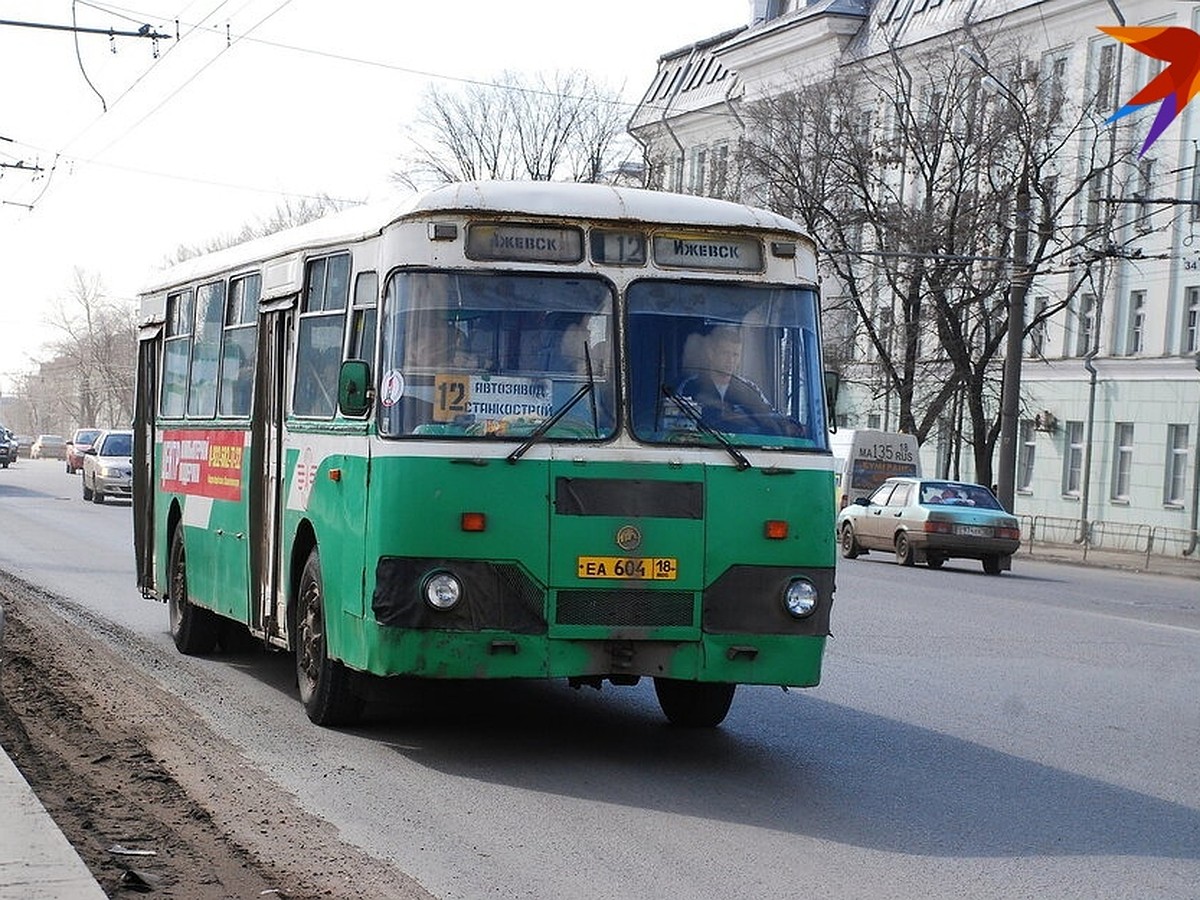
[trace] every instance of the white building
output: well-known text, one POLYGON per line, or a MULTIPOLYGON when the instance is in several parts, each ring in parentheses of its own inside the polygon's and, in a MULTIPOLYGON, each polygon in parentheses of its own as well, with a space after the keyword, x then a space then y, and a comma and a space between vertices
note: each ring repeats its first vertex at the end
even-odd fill
MULTIPOLYGON (((1015 508, 1019 514, 1101 524, 1096 538, 1134 524, 1155 529, 1158 539, 1194 544, 1197 525, 1200 413, 1200 105, 1197 99, 1171 124, 1145 155, 1121 166, 1080 194, 1070 227, 1088 228, 1098 208, 1113 212, 1107 233, 1120 253, 1090 267, 1086 283, 1071 264, 1044 267, 1029 284, 1026 318, 1062 306, 1029 333, 1022 373, 1015 508)), ((1019 49, 1030 70, 1005 75, 1028 82, 1102 114, 1099 127, 1084 131, 1061 149, 1063 173, 1072 176, 1082 163, 1082 143, 1099 137, 1126 151, 1141 147, 1156 113, 1157 103, 1108 126, 1103 120, 1160 72, 1163 65, 1097 30, 1102 25, 1200 26, 1200 3, 1156 0, 751 0, 747 26, 662 55, 657 75, 630 122, 630 132, 645 146, 651 186, 766 202, 737 162, 754 103, 840 71, 860 72, 892 53, 917 62, 921 52, 981 34, 1019 49)), ((838 404, 843 423, 852 427, 897 427, 888 392, 858 390, 838 404)), ((922 447, 928 470, 973 476, 969 455, 954 452, 952 405, 922 447)), ((870 367, 874 359, 862 341, 862 324, 831 316, 826 321, 827 350, 854 347, 844 364, 870 367)), ((883 143, 888 123, 867 112, 863 119, 883 143)), ((823 289, 828 306, 845 288, 828 276, 823 289)), ((885 296, 873 316, 888 318, 893 300, 885 296)), ((991 373, 999 386, 1002 352, 991 373)), ((996 217, 1012 221, 1012 210, 996 210, 996 217)))

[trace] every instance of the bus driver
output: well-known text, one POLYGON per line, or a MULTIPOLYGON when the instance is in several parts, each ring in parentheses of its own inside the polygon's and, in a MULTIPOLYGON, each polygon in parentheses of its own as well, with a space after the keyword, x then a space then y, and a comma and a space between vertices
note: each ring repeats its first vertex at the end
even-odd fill
POLYGON ((676 393, 692 402, 698 409, 705 424, 721 430, 758 432, 765 427, 773 433, 779 427, 768 424, 779 416, 756 386, 736 374, 740 365, 743 339, 739 328, 732 325, 717 325, 706 334, 692 334, 685 347, 685 369, 689 374, 677 386, 676 393))

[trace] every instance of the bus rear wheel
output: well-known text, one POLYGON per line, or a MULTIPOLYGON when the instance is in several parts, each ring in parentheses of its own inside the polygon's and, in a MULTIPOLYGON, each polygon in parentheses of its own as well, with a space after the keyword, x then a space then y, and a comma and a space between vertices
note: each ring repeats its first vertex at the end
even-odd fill
POLYGON ((363 700, 354 690, 352 674, 342 663, 328 656, 326 622, 319 552, 314 548, 309 554, 301 576, 296 612, 295 653, 296 670, 300 699, 310 720, 319 725, 328 726, 351 724, 361 716, 363 700))
POLYGON ((170 633, 178 650, 187 655, 197 655, 211 653, 215 649, 218 633, 218 619, 211 611, 196 606, 188 600, 186 557, 182 525, 178 525, 172 537, 168 563, 168 609, 170 633))
POLYGON ((731 705, 737 684, 686 681, 656 677, 654 681, 655 691, 662 711, 673 725, 693 728, 718 726, 724 719, 731 705))

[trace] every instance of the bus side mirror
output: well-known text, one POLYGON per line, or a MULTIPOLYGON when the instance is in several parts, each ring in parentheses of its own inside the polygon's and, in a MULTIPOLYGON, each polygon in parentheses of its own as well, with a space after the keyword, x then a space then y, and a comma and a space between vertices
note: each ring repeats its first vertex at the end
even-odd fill
POLYGON ((369 411, 372 401, 370 383, 370 365, 364 360, 345 360, 340 367, 338 387, 338 406, 343 415, 349 417, 361 417, 369 411))
POLYGON ((836 372, 826 370, 824 374, 824 378, 827 412, 831 430, 836 431, 836 404, 840 389, 840 375, 836 372))

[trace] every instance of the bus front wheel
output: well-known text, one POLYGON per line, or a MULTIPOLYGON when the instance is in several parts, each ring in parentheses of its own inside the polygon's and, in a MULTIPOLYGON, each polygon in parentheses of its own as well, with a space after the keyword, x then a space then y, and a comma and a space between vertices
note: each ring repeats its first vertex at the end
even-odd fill
POLYGON ((731 705, 737 684, 686 681, 655 677, 654 682, 656 694, 661 708, 671 724, 682 727, 715 727, 724 720, 731 705))
MULTIPOLYGON (((168 609, 170 633, 178 650, 187 655, 210 654, 215 648, 218 635, 218 619, 211 611, 192 604, 188 598, 186 558, 182 524, 173 533, 169 552, 168 569, 168 609)), ((89 491, 85 487, 85 500, 89 491)))
POLYGON ((326 726, 350 724, 359 718, 363 705, 362 700, 353 689, 352 674, 342 663, 329 657, 319 552, 315 548, 310 552, 301 576, 296 614, 295 649, 296 672, 300 698, 307 715, 315 724, 326 726))

